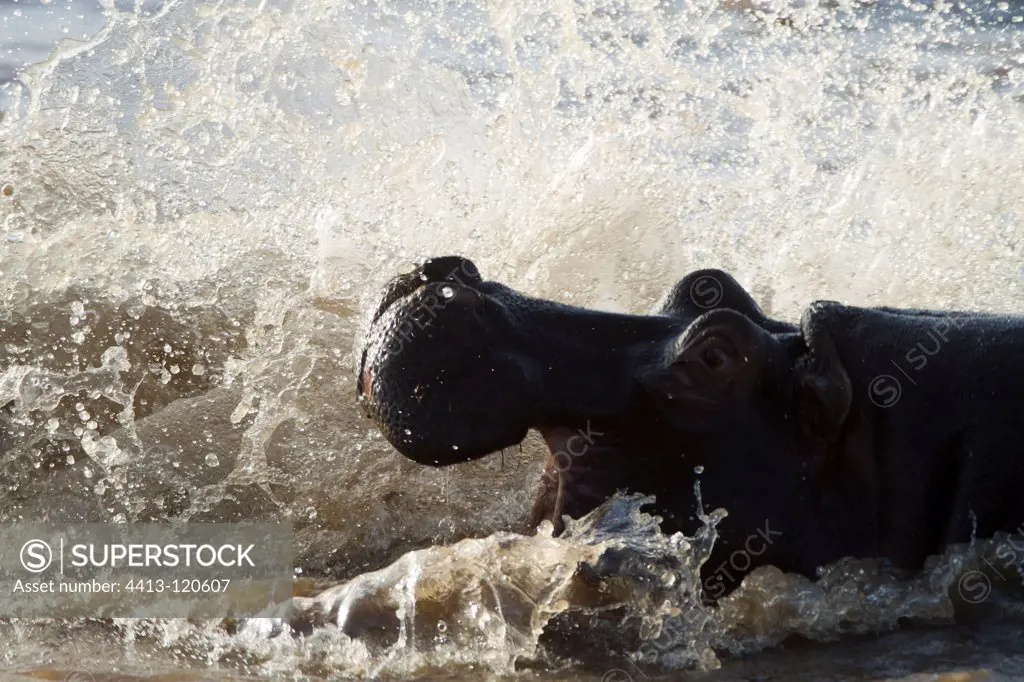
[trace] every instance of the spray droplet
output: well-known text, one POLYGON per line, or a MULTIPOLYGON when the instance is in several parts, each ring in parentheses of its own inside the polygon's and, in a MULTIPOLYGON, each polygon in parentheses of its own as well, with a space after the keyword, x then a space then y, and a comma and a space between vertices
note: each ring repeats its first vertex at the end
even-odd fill
POLYGON ((440 292, 442 296, 446 299, 450 299, 454 297, 455 293, 453 288, 447 285, 440 288, 440 292))
POLYGON ((704 469, 703 465, 698 465, 694 467, 694 472, 699 475, 703 473, 704 469))
POLYGON ((205 456, 204 460, 206 464, 211 467, 215 467, 219 466, 219 459, 215 453, 209 453, 205 456))

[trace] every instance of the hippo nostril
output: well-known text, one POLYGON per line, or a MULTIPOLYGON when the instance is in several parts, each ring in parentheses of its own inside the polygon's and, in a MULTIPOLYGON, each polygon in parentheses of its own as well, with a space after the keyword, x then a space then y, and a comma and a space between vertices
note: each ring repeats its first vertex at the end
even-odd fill
POLYGON ((411 295, 424 285, 436 282, 447 282, 467 286, 483 282, 478 270, 470 260, 457 256, 445 256, 427 260, 412 272, 395 277, 385 286, 380 302, 372 318, 374 323, 393 304, 397 301, 411 295))
POLYGON ((395 302, 412 294, 426 284, 437 282, 450 282, 462 285, 471 285, 483 281, 478 270, 470 260, 457 256, 446 256, 429 259, 410 273, 400 275, 394 278, 385 286, 380 302, 372 318, 374 322, 395 302))
POLYGON ((432 303, 440 309, 454 304, 468 307, 475 310, 480 308, 484 302, 482 294, 474 289, 454 282, 443 281, 431 283, 426 291, 431 294, 423 299, 432 303))
POLYGON ((473 262, 459 256, 446 256, 429 259, 417 270, 421 280, 427 282, 447 281, 466 285, 480 283, 482 279, 477 268, 473 262))

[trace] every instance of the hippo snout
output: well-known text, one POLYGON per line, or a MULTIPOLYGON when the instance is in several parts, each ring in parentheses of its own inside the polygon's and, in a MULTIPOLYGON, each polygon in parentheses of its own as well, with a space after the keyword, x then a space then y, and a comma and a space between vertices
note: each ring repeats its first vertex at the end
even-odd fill
POLYGON ((357 388, 364 409, 398 451, 417 462, 438 466, 475 459, 522 441, 528 430, 623 412, 635 398, 636 378, 644 364, 659 360, 680 330, 680 324, 667 318, 623 315, 592 311, 525 296, 503 285, 483 280, 473 262, 455 255, 429 260, 411 273, 398 276, 386 286, 364 344, 357 388))
POLYGON ((501 310, 474 286, 481 281, 473 264, 465 259, 445 258, 429 261, 410 274, 397 277, 385 288, 384 298, 374 320, 363 351, 357 390, 366 413, 377 422, 386 438, 403 454, 423 464, 440 465, 461 462, 522 441, 531 422, 526 407, 533 391, 527 359, 499 337, 507 325, 501 310))

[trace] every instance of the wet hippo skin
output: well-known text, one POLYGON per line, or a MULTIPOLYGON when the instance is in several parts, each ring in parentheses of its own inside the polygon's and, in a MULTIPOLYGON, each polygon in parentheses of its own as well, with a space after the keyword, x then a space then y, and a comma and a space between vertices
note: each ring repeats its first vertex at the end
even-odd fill
MULTIPOLYGON (((443 466, 478 458, 522 441, 529 429, 539 429, 550 449, 534 508, 534 524, 549 518, 560 530, 563 516, 580 517, 620 490, 654 495, 664 531, 694 533, 701 523, 694 485, 698 480, 704 511, 725 507, 729 515, 718 524, 719 539, 706 571, 730 560, 734 579, 765 563, 813 577, 819 567, 846 556, 883 558, 910 570, 947 545, 1020 528, 1024 517, 1024 316, 855 307, 827 301, 811 302, 797 325, 767 318, 749 294, 726 272, 702 269, 684 277, 651 315, 629 315, 592 311, 522 295, 501 284, 484 280, 470 260, 443 256, 388 284, 366 337, 358 373, 358 394, 364 409, 399 453, 428 466, 443 466)), ((736 586, 704 582, 708 591, 721 593, 736 586)))

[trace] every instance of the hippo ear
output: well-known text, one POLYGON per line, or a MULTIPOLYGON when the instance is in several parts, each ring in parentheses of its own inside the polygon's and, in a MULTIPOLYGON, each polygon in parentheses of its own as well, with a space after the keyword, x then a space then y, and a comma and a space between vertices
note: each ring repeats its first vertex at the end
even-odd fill
POLYGON ((690 324, 702 315, 712 310, 729 309, 740 313, 760 327, 772 332, 797 332, 795 325, 768 318, 754 299, 735 278, 722 270, 709 268, 693 271, 677 283, 665 298, 655 309, 656 314, 673 317, 682 321, 686 324, 690 324))
POLYGON ((657 314, 673 316, 690 323, 703 314, 715 309, 731 309, 745 314, 750 318, 756 320, 764 316, 758 305, 746 290, 730 274, 718 269, 708 268, 691 272, 678 282, 656 309, 657 314))
POLYGON ((710 311, 693 322, 678 344, 676 356, 668 374, 665 390, 674 398, 678 397, 689 408, 716 408, 749 394, 753 389, 769 356, 769 345, 775 341, 766 331, 738 312, 726 309, 710 311))
POLYGON ((850 379, 842 363, 830 334, 825 330, 820 317, 815 314, 820 307, 812 305, 801 319, 801 329, 808 352, 797 364, 797 405, 801 423, 808 434, 830 442, 838 440, 851 407, 853 390, 850 379))

